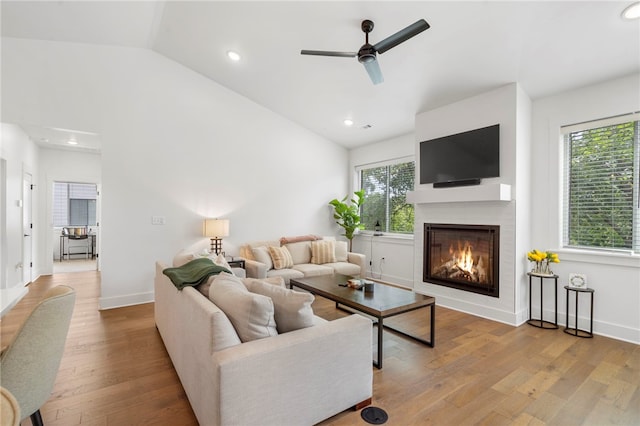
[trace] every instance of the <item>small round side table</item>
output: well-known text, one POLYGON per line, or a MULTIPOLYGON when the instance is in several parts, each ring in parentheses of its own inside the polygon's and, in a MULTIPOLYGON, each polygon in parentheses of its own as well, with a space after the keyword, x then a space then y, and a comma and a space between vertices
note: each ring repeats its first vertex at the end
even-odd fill
POLYGON ((528 324, 538 328, 549 329, 558 329, 557 301, 557 297, 558 275, 552 274, 541 274, 530 272, 528 272, 529 280, 529 317, 528 324), (543 294, 544 282, 547 280, 553 280, 554 286, 554 320, 553 322, 542 319, 544 315, 543 302, 543 294), (532 318, 532 280, 533 276, 539 278, 540 294, 540 318, 538 319, 532 318))
POLYGON ((594 294, 594 290, 590 288, 586 288, 567 286, 563 286, 566 290, 566 326, 564 329, 565 333, 584 338, 593 338, 593 314, 594 294), (579 317, 578 316, 578 295, 581 293, 587 293, 590 297, 590 326, 589 331, 581 329, 578 326, 579 317), (570 327, 569 320, 569 307, 570 291, 575 292, 575 327, 570 327))

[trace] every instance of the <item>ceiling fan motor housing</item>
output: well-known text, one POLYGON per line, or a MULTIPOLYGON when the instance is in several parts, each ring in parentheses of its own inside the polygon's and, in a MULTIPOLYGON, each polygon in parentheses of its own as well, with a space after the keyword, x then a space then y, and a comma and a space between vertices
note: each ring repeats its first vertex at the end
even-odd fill
POLYGON ((368 44, 363 45, 358 52, 358 61, 361 63, 366 63, 377 60, 376 59, 376 52, 373 46, 367 43, 368 44))

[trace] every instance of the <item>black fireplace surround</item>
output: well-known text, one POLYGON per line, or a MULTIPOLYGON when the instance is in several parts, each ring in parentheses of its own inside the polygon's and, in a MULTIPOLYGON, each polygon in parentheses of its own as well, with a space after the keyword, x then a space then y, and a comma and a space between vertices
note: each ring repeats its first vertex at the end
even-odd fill
POLYGON ((499 226, 485 225, 434 224, 424 223, 423 282, 440 285, 499 298, 499 226))

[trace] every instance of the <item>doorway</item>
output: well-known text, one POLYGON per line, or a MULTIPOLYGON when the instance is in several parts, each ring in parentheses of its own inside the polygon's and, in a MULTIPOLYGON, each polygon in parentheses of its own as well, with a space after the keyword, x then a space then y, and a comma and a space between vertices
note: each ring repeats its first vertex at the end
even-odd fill
POLYGON ((98 258, 99 224, 99 195, 98 184, 92 183, 53 181, 53 207, 52 211, 53 235, 53 274, 89 271, 99 270, 98 258))

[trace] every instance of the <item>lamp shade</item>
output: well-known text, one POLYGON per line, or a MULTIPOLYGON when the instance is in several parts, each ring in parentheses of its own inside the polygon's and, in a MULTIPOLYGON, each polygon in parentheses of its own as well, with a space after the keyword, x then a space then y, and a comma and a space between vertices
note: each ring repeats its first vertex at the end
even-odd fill
POLYGON ((204 236, 212 238, 217 237, 225 237, 229 235, 229 220, 223 219, 205 219, 204 224, 204 236))

